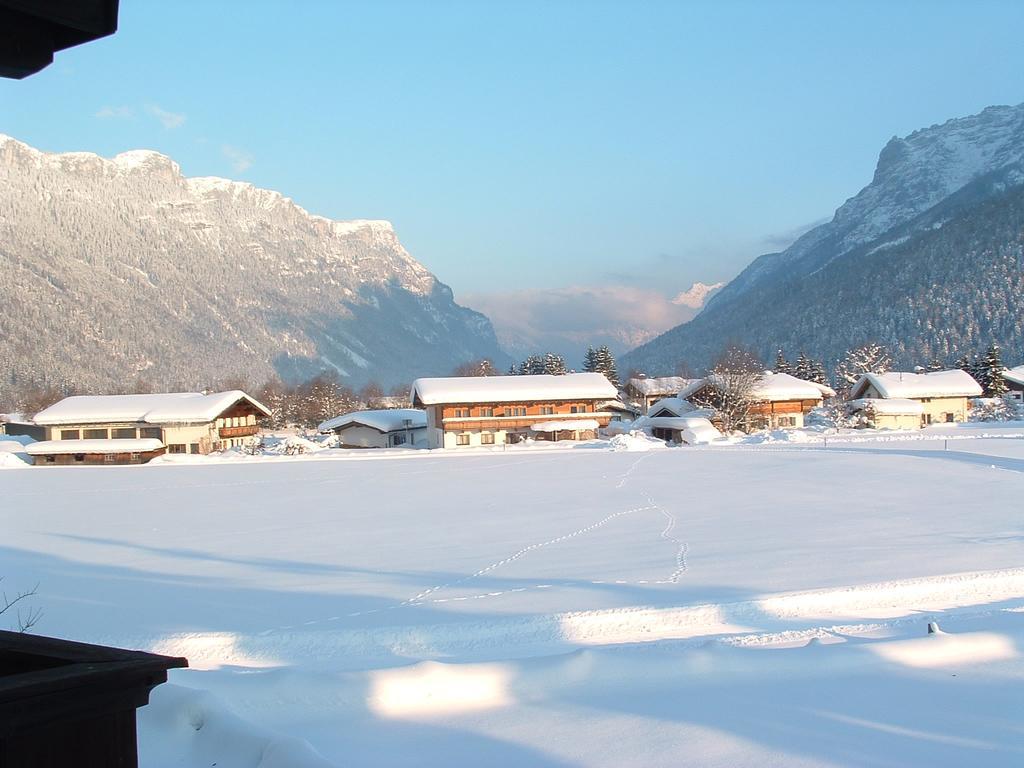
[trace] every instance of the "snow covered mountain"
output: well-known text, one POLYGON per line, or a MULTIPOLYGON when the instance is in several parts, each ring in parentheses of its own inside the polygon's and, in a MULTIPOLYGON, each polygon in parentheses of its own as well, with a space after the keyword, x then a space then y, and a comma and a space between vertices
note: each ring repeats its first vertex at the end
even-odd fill
POLYGON ((872 182, 837 210, 832 220, 806 233, 785 251, 761 256, 707 302, 705 309, 693 321, 675 328, 628 354, 622 365, 669 372, 682 361, 699 368, 707 365, 727 341, 749 344, 767 358, 779 347, 834 360, 850 347, 870 339, 888 343, 902 363, 920 362, 925 355, 947 360, 993 339, 1024 355, 1024 341, 1014 323, 1001 324, 1024 297, 1009 263, 1019 254, 1019 231, 1015 218, 1024 177, 1024 104, 989 108, 974 116, 951 120, 890 141, 881 151, 872 182), (942 301, 954 301, 957 306, 944 312, 942 301), (976 226, 982 219, 991 224, 985 229, 976 226))
POLYGON ((0 271, 5 289, 0 317, 0 387, 33 381, 100 390, 142 378, 159 387, 194 387, 235 376, 259 383, 275 374, 292 381, 333 369, 355 387, 372 380, 390 387, 418 376, 449 373, 460 362, 484 356, 502 358, 489 319, 454 302, 451 290, 408 254, 388 221, 334 221, 312 215, 277 192, 219 178, 184 178, 172 159, 152 151, 131 151, 108 160, 89 153, 48 154, 0 135, 0 271))

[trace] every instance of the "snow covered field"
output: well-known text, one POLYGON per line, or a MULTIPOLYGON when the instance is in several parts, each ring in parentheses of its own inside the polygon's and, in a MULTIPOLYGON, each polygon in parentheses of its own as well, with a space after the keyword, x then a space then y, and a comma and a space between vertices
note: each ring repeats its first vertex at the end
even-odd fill
POLYGON ((143 765, 269 768, 332 765, 1020 765, 1024 755, 1024 425, 981 424, 902 435, 821 436, 809 431, 726 446, 616 453, 601 445, 449 455, 398 451, 154 464, 140 467, 30 468, 0 471, 0 574, 8 591, 39 585, 40 633, 188 655, 194 668, 175 672, 139 716, 143 765), (938 621, 943 632, 926 635, 928 621, 938 621))

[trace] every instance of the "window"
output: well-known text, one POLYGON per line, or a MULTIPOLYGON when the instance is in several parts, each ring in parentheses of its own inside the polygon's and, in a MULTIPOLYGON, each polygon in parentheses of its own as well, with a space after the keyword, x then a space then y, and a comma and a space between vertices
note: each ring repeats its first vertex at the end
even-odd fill
POLYGON ((953 423, 955 420, 955 414, 953 413, 946 413, 945 416, 945 422, 949 423, 953 423))
POLYGON ((493 445, 495 441, 493 433, 489 432, 485 432, 481 434, 481 444, 486 445, 493 445))
POLYGON ((480 409, 480 416, 487 417, 494 417, 494 407, 486 407, 480 409))
POLYGON ((46 455, 45 458, 45 463, 55 463, 55 456, 53 455, 46 455))
POLYGON ((777 422, 779 427, 796 427, 796 416, 781 416, 777 418, 777 422))
POLYGON ((406 434, 396 434, 392 436, 392 446, 397 446, 402 445, 406 443, 406 434))
POLYGON ((106 429, 85 429, 82 436, 86 439, 105 439, 108 437, 108 433, 106 429))
POLYGON ((461 446, 468 446, 470 443, 470 436, 467 432, 456 436, 456 445, 461 446))
POLYGON ((159 440, 162 439, 162 430, 158 427, 144 427, 139 429, 139 436, 142 438, 154 438, 159 440))
POLYGON ((136 436, 136 432, 134 428, 119 428, 111 430, 111 437, 115 439, 134 439, 136 436))
POLYGON ((183 454, 186 452, 186 448, 185 444, 171 444, 167 446, 167 448, 169 453, 174 454, 183 454))
POLYGON ((542 415, 550 415, 554 414, 554 408, 551 406, 541 406, 540 411, 542 415))
POLYGON ((193 443, 189 445, 189 453, 194 454, 200 454, 200 447, 198 443, 193 443))
POLYGON ((60 440, 75 440, 80 438, 80 431, 76 429, 74 430, 61 430, 60 435, 60 440))
POLYGON ((105 463, 114 463, 117 458, 117 454, 111 453, 105 453, 103 459, 105 463))
POLYGON ((84 462, 84 454, 74 454, 74 461, 77 462, 84 462))

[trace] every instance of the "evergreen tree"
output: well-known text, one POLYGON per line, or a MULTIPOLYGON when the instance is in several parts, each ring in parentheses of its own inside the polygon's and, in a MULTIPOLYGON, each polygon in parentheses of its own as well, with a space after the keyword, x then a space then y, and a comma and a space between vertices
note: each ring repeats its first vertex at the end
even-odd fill
POLYGON ((810 375, 807 380, 826 386, 830 386, 828 375, 823 361, 819 360, 812 360, 810 367, 810 375))
POLYGON ((586 372, 597 372, 597 350, 595 350, 593 346, 588 346, 583 363, 582 370, 586 372))
POLYGON ((779 373, 792 374, 792 367, 785 357, 782 349, 779 349, 777 353, 775 364, 773 369, 775 373, 779 373))
POLYGON ((803 351, 801 351, 793 369, 792 373, 796 378, 804 380, 810 380, 813 373, 811 361, 803 351))
POLYGON ((1003 377, 1005 367, 1001 359, 1001 352, 999 346, 993 341, 978 365, 979 381, 983 388, 985 397, 999 397, 1007 392, 1008 387, 1003 377))
POLYGON ((558 354, 548 352, 543 359, 543 369, 542 373, 554 375, 565 375, 567 371, 563 358, 558 354))
POLYGON ((945 370, 945 367, 941 361, 937 358, 933 357, 930 361, 926 367, 927 372, 936 372, 940 371, 945 370))
POLYGON ((617 388, 621 385, 618 378, 616 362, 613 355, 607 345, 603 345, 595 350, 593 371, 604 374, 611 384, 617 388))

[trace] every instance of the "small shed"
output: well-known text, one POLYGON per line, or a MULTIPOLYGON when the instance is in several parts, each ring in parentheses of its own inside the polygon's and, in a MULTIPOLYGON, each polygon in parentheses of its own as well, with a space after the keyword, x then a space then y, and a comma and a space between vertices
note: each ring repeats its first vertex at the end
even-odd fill
POLYGON ((168 669, 189 666, 185 659, 0 630, 0 766, 44 768, 134 768, 138 765, 136 723, 136 710, 148 703, 151 689, 166 681, 168 669))
POLYGON ((317 430, 322 433, 332 433, 338 435, 341 441, 341 447, 352 448, 421 447, 426 444, 427 417, 424 410, 407 408, 358 411, 342 415, 321 423, 317 430))
POLYGON ((141 464, 165 453, 165 446, 159 439, 151 438, 139 439, 106 439, 50 440, 31 443, 26 447, 25 452, 34 458, 37 466, 54 465, 94 465, 117 464, 141 464))

